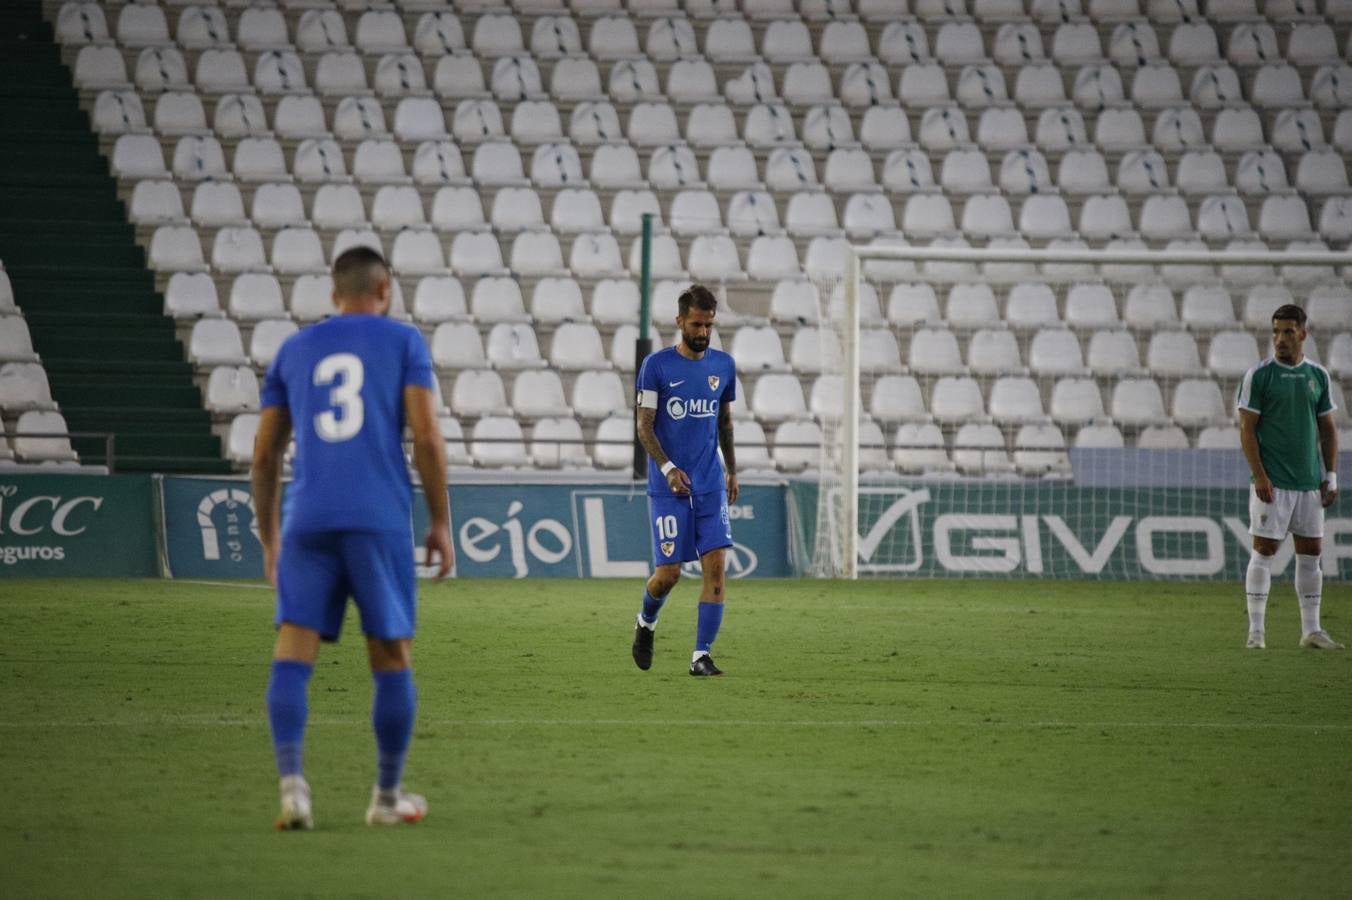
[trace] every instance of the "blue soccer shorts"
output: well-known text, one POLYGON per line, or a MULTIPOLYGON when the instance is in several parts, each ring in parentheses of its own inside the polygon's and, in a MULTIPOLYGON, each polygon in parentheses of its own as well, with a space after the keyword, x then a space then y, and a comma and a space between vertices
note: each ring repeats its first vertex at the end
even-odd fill
POLYGON ((650 496, 650 524, 653 536, 653 558, 656 566, 694 561, 713 550, 729 547, 733 544, 729 518, 726 491, 684 495, 650 496))
POLYGON ((368 636, 384 640, 413 638, 416 621, 416 583, 412 541, 410 533, 337 531, 302 533, 283 537, 277 572, 278 594, 276 625, 286 622, 318 631, 325 641, 336 641, 340 635, 349 595, 353 598, 360 615, 362 630, 368 636))

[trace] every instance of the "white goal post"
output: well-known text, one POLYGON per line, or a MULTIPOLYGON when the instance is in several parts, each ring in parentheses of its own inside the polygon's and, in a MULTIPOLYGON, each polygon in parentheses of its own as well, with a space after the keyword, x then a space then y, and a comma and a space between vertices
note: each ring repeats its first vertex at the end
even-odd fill
POLYGON ((817 521, 813 568, 815 574, 853 579, 859 578, 860 526, 861 329, 860 298, 868 261, 922 264, 945 263, 975 265, 997 263, 1036 266, 1051 264, 1065 265, 1299 267, 1343 270, 1333 278, 1345 284, 1352 269, 1352 252, 1294 249, 1281 251, 1181 249, 1036 249, 1019 247, 906 246, 875 244, 849 246, 843 273, 844 313, 832 323, 830 315, 823 315, 822 329, 838 328, 842 390, 838 441, 823 441, 822 467, 818 474, 817 521), (831 480, 840 487, 838 492, 829 488, 831 480))

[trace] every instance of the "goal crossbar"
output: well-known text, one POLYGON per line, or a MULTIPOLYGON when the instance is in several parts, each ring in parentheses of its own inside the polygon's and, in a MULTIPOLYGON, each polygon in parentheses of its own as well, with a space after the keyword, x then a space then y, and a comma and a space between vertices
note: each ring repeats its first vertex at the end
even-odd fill
POLYGON ((1061 249, 1007 247, 987 248, 958 247, 851 245, 845 261, 845 339, 842 346, 843 384, 841 434, 843 509, 844 526, 841 534, 842 578, 858 578, 859 457, 860 406, 859 401, 860 364, 859 345, 860 324, 859 293, 863 263, 865 259, 945 263, 1013 263, 1262 266, 1313 266, 1352 269, 1352 253, 1315 250, 1254 251, 1181 249, 1155 251, 1124 248, 1102 249, 1065 248, 1061 249))

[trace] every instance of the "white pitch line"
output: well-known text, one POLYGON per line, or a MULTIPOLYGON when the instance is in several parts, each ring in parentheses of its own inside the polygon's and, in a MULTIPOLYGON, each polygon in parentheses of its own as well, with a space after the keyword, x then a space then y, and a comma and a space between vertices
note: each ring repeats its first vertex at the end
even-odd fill
POLYGON ((236 589, 255 590, 274 591, 273 587, 269 585, 261 585, 237 582, 181 579, 174 579, 174 583, 235 588, 236 589))
MULTIPOLYGON (((418 727, 593 727, 659 727, 704 728, 724 726, 742 728, 887 728, 898 729, 965 728, 981 729, 992 728, 1040 730, 1072 729, 1285 730, 1309 732, 1330 731, 1352 731, 1352 723, 1333 723, 1138 721, 1075 721, 1053 720, 1031 721, 861 720, 780 720, 636 719, 440 719, 418 721, 418 727)), ((0 721, 0 730, 112 727, 133 728, 160 727, 203 727, 262 728, 267 726, 265 716, 254 718, 225 718, 210 716, 159 717, 139 719, 92 720, 0 721)), ((322 718, 310 720, 309 724, 318 727, 369 727, 369 720, 362 718, 322 718)))

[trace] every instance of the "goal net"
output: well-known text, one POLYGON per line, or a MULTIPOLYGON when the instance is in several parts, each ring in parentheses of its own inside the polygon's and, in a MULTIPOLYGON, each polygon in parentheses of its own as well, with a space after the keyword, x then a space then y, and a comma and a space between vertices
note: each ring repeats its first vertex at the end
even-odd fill
MULTIPOLYGON (((794 485, 803 549, 818 577, 980 575, 1010 577, 1237 577, 1247 559, 1247 467, 1240 449, 1234 397, 1245 370, 1271 353, 1271 315, 1283 303, 1300 304, 1309 316, 1306 356, 1330 368, 1340 424, 1345 423, 1340 378, 1352 375, 1352 297, 1347 278, 1352 256, 1309 244, 1276 251, 1239 244, 1218 252, 1189 244, 1156 251, 1126 242, 1104 249, 899 244, 851 247, 842 272, 816 277, 821 373, 810 389, 815 422, 821 431, 817 475, 794 485)), ((1336 578, 1345 549, 1337 537, 1352 526, 1333 514, 1326 530, 1325 570, 1336 578)))

